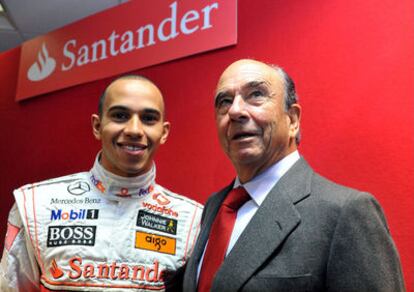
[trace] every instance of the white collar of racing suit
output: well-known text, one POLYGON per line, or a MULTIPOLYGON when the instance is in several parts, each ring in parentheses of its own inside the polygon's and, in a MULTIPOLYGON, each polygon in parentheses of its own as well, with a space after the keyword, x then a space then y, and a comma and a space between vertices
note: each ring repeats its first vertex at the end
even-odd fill
POLYGON ((150 170, 146 173, 135 177, 124 177, 116 175, 104 169, 99 160, 101 153, 98 153, 93 166, 90 172, 91 173, 90 180, 93 185, 101 192, 103 196, 110 200, 119 201, 126 198, 135 198, 144 197, 150 193, 151 193, 154 188, 155 184, 156 168, 154 163, 150 170))

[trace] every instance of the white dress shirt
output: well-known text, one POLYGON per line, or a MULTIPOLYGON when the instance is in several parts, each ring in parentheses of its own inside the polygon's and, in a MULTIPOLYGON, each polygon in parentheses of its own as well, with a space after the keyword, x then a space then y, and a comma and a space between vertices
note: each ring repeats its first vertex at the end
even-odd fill
MULTIPOLYGON (((227 256, 246 227, 265 199, 268 194, 280 179, 293 165, 300 157, 298 151, 295 151, 285 157, 245 184, 241 184, 239 178, 236 177, 233 188, 243 186, 252 199, 248 201, 238 210, 235 224, 231 236, 226 254, 227 256)), ((206 248, 204 248, 204 251, 198 267, 198 278, 203 261, 206 248)), ((208 241, 206 245, 207 247, 208 241)))

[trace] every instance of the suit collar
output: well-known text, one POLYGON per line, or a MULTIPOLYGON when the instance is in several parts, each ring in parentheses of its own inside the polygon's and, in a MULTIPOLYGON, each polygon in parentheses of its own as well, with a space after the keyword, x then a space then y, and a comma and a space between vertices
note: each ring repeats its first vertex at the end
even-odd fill
MULTIPOLYGON (((213 291, 238 291, 243 285, 258 269, 277 248, 283 241, 300 223, 300 216, 294 205, 307 197, 310 193, 312 170, 305 160, 301 157, 279 181, 269 194, 240 237, 218 272, 213 284, 213 291)), ((233 186, 233 182, 228 186, 209 198, 206 205, 200 234, 185 271, 184 291, 197 291, 197 268, 204 250, 212 224, 222 202, 233 186)))
MULTIPOLYGON (((310 193, 310 182, 312 174, 312 170, 302 157, 280 180, 271 191, 246 228, 229 254, 226 258, 218 272, 213 284, 212 291, 238 291, 243 285, 274 252, 284 240, 300 223, 301 218, 294 205, 298 202, 306 198, 310 193), (231 275, 238 275, 232 278, 231 275)), ((210 225, 214 219, 215 214, 209 220, 210 225)), ((222 192, 217 195, 224 200, 222 192)), ((208 237, 208 232, 204 243, 203 248, 208 237)))
POLYGON ((243 186, 256 204, 258 207, 262 204, 266 197, 270 192, 283 175, 296 163, 300 158, 298 151, 294 151, 279 161, 268 168, 248 182, 241 184, 237 176, 234 185, 234 187, 241 185, 243 186))

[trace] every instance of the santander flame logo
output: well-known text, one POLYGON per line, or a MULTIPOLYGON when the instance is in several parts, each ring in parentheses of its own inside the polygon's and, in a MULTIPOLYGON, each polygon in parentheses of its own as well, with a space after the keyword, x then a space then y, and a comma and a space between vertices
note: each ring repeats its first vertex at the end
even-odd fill
POLYGON ((52 260, 51 268, 49 270, 54 278, 57 279, 63 276, 64 273, 63 272, 59 266, 57 264, 55 259, 52 260))
POLYGON ((47 49, 45 44, 43 43, 42 47, 38 54, 38 59, 29 69, 27 73, 27 76, 29 80, 34 81, 40 81, 44 79, 50 75, 54 70, 56 66, 56 60, 51 57, 50 57, 47 49))

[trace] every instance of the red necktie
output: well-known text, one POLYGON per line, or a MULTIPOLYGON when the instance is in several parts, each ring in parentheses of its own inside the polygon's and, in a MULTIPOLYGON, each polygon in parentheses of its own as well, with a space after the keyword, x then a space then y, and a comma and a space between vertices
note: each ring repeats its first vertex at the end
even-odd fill
POLYGON ((204 257, 199 279, 198 291, 203 292, 211 291, 210 290, 214 277, 225 257, 231 235, 237 215, 237 211, 244 203, 250 199, 250 197, 243 187, 239 187, 229 192, 229 193, 223 202, 215 219, 210 232, 208 243, 204 257))

